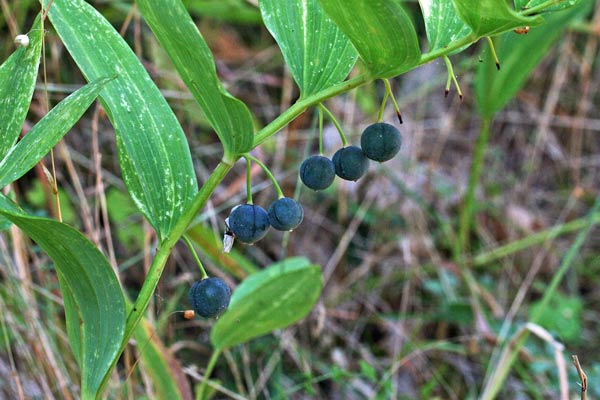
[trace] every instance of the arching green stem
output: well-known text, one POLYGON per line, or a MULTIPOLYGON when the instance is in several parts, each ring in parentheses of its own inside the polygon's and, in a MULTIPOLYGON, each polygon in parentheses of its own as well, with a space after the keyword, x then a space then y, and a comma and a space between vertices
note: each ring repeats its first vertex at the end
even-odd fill
POLYGON ((200 270, 202 277, 201 279, 205 279, 209 277, 205 270, 203 265, 196 252, 192 242, 191 241, 188 236, 184 234, 182 237, 183 240, 189 249, 192 255, 200 270))
POLYGON ((342 147, 346 147, 348 144, 347 140, 339 123, 333 114, 321 103, 319 103, 319 107, 327 116, 334 125, 336 128, 339 134, 340 138, 342 142, 342 147))
POLYGON ((251 160, 261 167, 264 172, 272 183, 276 191, 279 199, 285 197, 282 190, 275 177, 266 165, 257 158, 247 153, 242 156, 249 162, 251 160))

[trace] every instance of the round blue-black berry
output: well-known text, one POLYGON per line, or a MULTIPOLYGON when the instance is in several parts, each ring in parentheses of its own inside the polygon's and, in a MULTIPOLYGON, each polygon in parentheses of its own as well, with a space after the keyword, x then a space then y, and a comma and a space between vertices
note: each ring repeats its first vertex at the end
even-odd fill
POLYGON ((227 284, 222 279, 215 277, 211 277, 195 282, 189 292, 189 301, 196 314, 206 318, 211 318, 216 317, 223 313, 227 308, 229 304, 231 296, 231 290, 227 284))
POLYGON ((303 221, 304 213, 302 206, 293 199, 284 197, 277 200, 270 205, 268 212, 269 221, 272 227, 281 231, 290 231, 296 228, 303 221))
POLYGON ((359 147, 353 146, 348 146, 338 150, 334 155, 332 159, 335 169, 335 173, 341 178, 347 180, 355 181, 362 177, 367 170, 369 165, 369 161, 359 147))
POLYGON ((367 127, 363 132, 361 138, 361 147, 366 157, 372 160, 382 162, 392 159, 399 151, 401 147, 401 135, 398 129, 392 125, 385 123, 376 123, 367 127))
POLYGON ((251 244, 263 238, 266 234, 270 226, 267 212, 261 206, 250 204, 244 204, 236 207, 232 210, 228 219, 228 224, 229 228, 233 233, 236 239, 244 243, 251 244))
POLYGON ((335 170, 333 162, 325 156, 315 155, 304 160, 300 167, 300 177, 304 185, 314 190, 321 190, 325 189, 331 185, 335 177, 335 170))

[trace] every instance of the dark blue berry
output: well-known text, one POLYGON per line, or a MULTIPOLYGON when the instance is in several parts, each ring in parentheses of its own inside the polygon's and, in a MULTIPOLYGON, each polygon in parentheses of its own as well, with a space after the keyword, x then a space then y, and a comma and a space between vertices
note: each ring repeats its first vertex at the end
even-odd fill
POLYGON ((211 277, 195 282, 189 292, 189 301, 196 314, 206 318, 211 318, 216 317, 223 313, 227 308, 229 304, 231 295, 231 290, 227 284, 222 279, 215 277, 211 277))
POLYGON ((296 228, 302 221, 304 216, 304 212, 302 206, 293 199, 284 197, 277 200, 270 205, 268 212, 269 221, 272 227, 281 231, 290 231, 296 228))
POLYGON ((363 132, 361 138, 361 144, 362 150, 367 157, 372 160, 382 162, 392 159, 399 151, 401 147, 401 136, 399 130, 392 125, 385 123, 376 123, 367 127, 363 132))
POLYGON ((332 159, 335 169, 335 173, 342 179, 355 181, 362 177, 367 170, 368 169, 369 161, 365 156, 360 148, 355 146, 348 146, 338 150, 334 155, 332 159))
POLYGON ((244 204, 236 207, 232 210, 228 219, 228 224, 229 228, 233 233, 236 239, 244 243, 251 244, 263 238, 266 234, 270 226, 267 212, 262 207, 251 204, 244 204))
POLYGON ((318 155, 316 155, 308 158, 309 159, 304 160, 300 167, 300 177, 304 185, 314 190, 321 190, 325 189, 331 185, 335 177, 335 169, 332 161, 326 157, 318 155))

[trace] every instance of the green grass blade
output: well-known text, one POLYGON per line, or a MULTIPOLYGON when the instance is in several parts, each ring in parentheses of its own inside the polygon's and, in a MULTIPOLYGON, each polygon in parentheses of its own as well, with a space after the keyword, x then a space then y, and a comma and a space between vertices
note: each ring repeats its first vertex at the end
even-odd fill
POLYGON ((35 21, 31 30, 28 35, 30 42, 28 47, 19 47, 0 67, 0 160, 4 157, 17 140, 23 126, 33 94, 39 66, 42 41, 40 21, 38 16, 35 21))
POLYGON ((290 0, 283 3, 277 0, 263 0, 259 3, 265 24, 277 42, 294 79, 298 85, 302 96, 313 94, 345 79, 356 62, 357 54, 349 39, 343 33, 333 22, 322 9, 317 0, 290 0))
POLYGON ((121 169, 126 186, 136 205, 156 230, 161 241, 167 236, 191 201, 198 189, 189 149, 184 132, 167 103, 135 55, 118 33, 101 14, 83 0, 54 0, 49 13, 50 20, 73 58, 87 79, 91 81, 103 76, 118 76, 115 80, 107 85, 101 96, 101 100, 115 129, 121 169))
POLYGON ((416 33, 411 19, 404 9, 401 0, 318 0, 329 16, 350 39, 373 76, 381 78, 392 77, 410 69, 418 63, 421 55, 416 33))
POLYGON ((144 367, 144 371, 148 374, 153 384, 155 398, 172 400, 183 399, 192 399, 191 389, 185 375, 170 350, 166 348, 159 339, 156 332, 153 328, 146 320, 142 320, 137 326, 134 334, 140 355, 141 362, 144 367))
POLYGON ((489 117, 502 109, 516 94, 522 87, 531 73, 547 54, 549 49, 561 38, 568 27, 569 21, 585 14, 590 8, 593 3, 586 0, 584 5, 547 16, 545 24, 531 29, 527 35, 518 35, 512 32, 508 32, 494 40, 498 56, 502 64, 501 70, 497 71, 490 52, 486 52, 483 62, 478 65, 475 81, 475 96, 480 113, 485 117, 489 117))
POLYGON ((476 37, 490 36, 510 30, 518 27, 539 25, 543 21, 541 17, 524 17, 516 13, 513 9, 509 7, 505 0, 452 0, 460 17, 472 30, 476 37))
POLYGON ((419 0, 419 2, 422 12, 429 44, 429 51, 441 50, 448 46, 449 44, 467 36, 471 33, 471 28, 460 19, 451 0, 443 0, 437 1, 433 0, 419 0))
POLYGON ((250 112, 244 103, 234 97, 225 90, 218 78, 212 53, 183 5, 180 1, 164 0, 139 0, 138 4, 140 11, 163 47, 167 52, 178 72, 198 103, 217 134, 224 148, 224 160, 230 163, 234 162, 238 155, 248 151, 252 148, 253 136, 253 124, 250 112))
POLYGON ((0 188, 4 187, 22 176, 39 162, 62 138, 81 117, 105 86, 113 78, 101 78, 76 91, 58 104, 43 118, 15 145, 10 149, 0 164, 0 188))
POLYGON ((13 212, 0 197, 0 213, 15 224, 48 253, 53 262, 58 274, 62 292, 69 293, 65 297, 65 312, 67 317, 69 341, 77 359, 80 364, 82 378, 81 397, 86 400, 95 398, 103 378, 112 364, 113 359, 117 357, 124 333, 125 319, 125 305, 121 289, 114 271, 104 256, 92 243, 76 230, 60 222, 13 212))
POLYGON ((323 283, 320 266, 312 265, 304 258, 289 258, 252 275, 242 282, 234 292, 228 309, 219 319, 211 331, 211 342, 217 351, 222 350, 287 326, 305 317, 311 310, 320 295, 323 283))

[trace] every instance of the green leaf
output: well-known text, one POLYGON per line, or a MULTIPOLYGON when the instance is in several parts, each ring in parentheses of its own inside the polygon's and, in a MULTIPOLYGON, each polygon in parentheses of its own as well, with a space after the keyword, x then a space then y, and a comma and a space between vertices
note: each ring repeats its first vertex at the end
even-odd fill
POLYGON ((119 349, 124 336, 125 318, 125 306, 122 292, 114 271, 102 253, 87 239, 80 233, 67 225, 53 220, 30 216, 17 212, 0 197, 0 214, 12 221, 42 248, 46 251, 54 263, 65 300, 64 304, 67 321, 67 330, 71 346, 81 369, 82 380, 81 397, 85 399, 94 399, 103 378, 108 371, 114 358, 118 356, 119 349))
POLYGON ((228 309, 219 319, 211 331, 211 341, 216 350, 222 350, 287 326, 294 323, 303 318, 308 314, 319 297, 323 285, 320 267, 316 265, 311 265, 307 259, 298 257, 286 259, 250 276, 240 284, 234 292, 228 309))
POLYGON ((113 78, 101 78, 76 91, 58 104, 43 118, 15 145, 10 149, 0 164, 0 189, 21 177, 38 163, 62 138, 82 116, 104 87, 113 78))
POLYGON ((429 43, 429 52, 442 49, 451 43, 469 35, 472 29, 462 21, 458 15, 454 6, 451 1, 427 0, 419 0, 425 24, 427 36, 429 43))
POLYGON ((373 76, 379 78, 392 77, 410 69, 418 63, 421 54, 416 33, 411 19, 403 8, 401 0, 319 0, 320 4, 330 17, 347 36, 351 41, 373 76))
POLYGON ((130 194, 136 205, 156 230, 161 241, 168 235, 197 192, 197 183, 189 149, 184 132, 166 101, 128 45, 107 20, 83 0, 54 0, 49 12, 50 20, 73 58, 86 78, 91 81, 103 76, 118 76, 115 80, 109 83, 101 94, 101 100, 116 131, 117 146, 123 178, 130 194))
POLYGON ((250 112, 244 103, 234 97, 225 90, 218 78, 212 53, 183 5, 180 1, 164 0, 141 0, 137 2, 140 11, 164 49, 165 49, 186 85, 190 90, 217 134, 224 148, 224 160, 234 162, 238 155, 248 151, 252 148, 253 136, 253 124, 250 112))
POLYGON ((539 315, 538 322, 541 326, 558 334, 561 340, 569 342, 576 341, 581 338, 581 316, 583 309, 583 304, 581 298, 555 293, 547 307, 541 308, 544 305, 539 301, 532 303, 529 312, 530 318, 535 315, 539 315))
POLYGON ((183 3, 190 12, 189 14, 218 19, 227 22, 241 24, 261 25, 262 21, 259 10, 253 5, 246 0, 184 0, 183 3))
POLYGON ((265 24, 277 42, 290 69, 291 73, 299 87, 302 96, 308 96, 344 80, 356 62, 357 54, 349 39, 343 33, 333 22, 322 9, 317 0, 290 0, 283 2, 276 0, 261 0, 259 4, 265 24))
POLYGON ((34 21, 32 30, 28 34, 30 42, 28 47, 19 47, 0 67, 0 159, 2 159, 17 140, 23 126, 29 107, 34 90, 39 65, 42 40, 39 17, 34 21))
POLYGON ((503 66, 500 71, 496 70, 495 64, 488 50, 483 58, 483 62, 478 65, 475 80, 475 96, 480 114, 486 118, 492 117, 495 113, 501 110, 516 94, 522 87, 531 73, 551 48, 563 35, 568 26, 568 22, 573 19, 585 14, 590 8, 592 1, 585 0, 586 6, 574 8, 546 16, 546 24, 531 29, 527 35, 520 35, 513 32, 508 32, 495 39, 495 45, 498 56, 503 66))
POLYGON ((508 6, 505 0, 452 0, 460 17, 466 24, 470 26, 477 38, 494 35, 516 28, 526 26, 534 26, 542 23, 541 17, 525 17, 521 16, 508 6))

